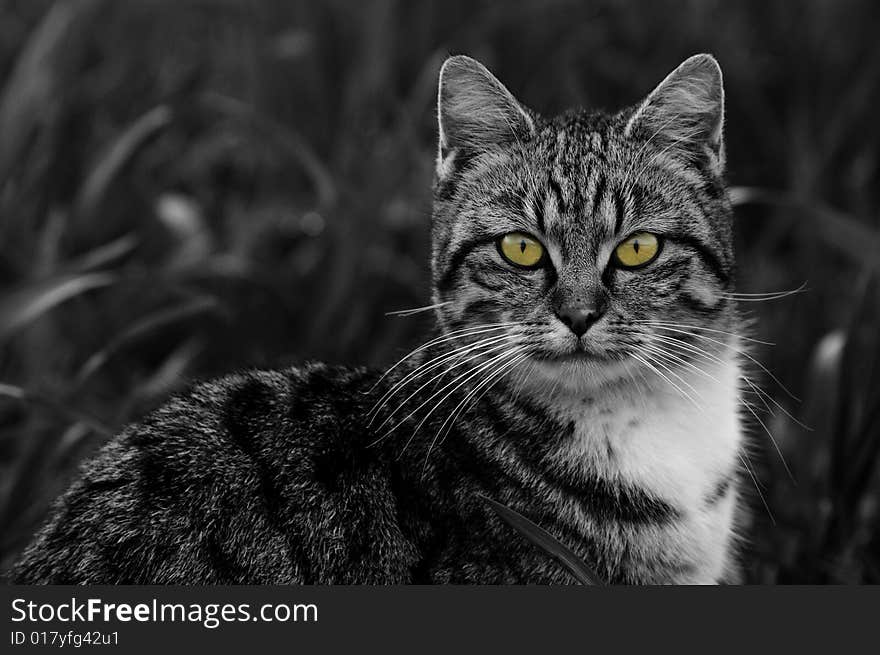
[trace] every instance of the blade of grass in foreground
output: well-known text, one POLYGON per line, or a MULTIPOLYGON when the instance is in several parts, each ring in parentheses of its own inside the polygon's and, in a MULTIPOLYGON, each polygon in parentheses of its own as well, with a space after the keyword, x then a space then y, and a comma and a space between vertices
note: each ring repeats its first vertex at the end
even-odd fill
POLYGON ((604 582, 593 569, 554 536, 524 516, 512 509, 479 493, 479 496, 506 522, 536 546, 555 559, 567 569, 571 575, 583 585, 603 586, 604 582))

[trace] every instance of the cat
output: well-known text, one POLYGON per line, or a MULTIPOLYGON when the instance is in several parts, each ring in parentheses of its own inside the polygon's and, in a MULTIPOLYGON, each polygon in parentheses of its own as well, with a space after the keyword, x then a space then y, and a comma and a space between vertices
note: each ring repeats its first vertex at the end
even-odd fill
POLYGON ((553 534, 609 584, 733 583, 740 581, 739 534, 746 513, 739 482, 745 440, 739 414, 743 325, 735 303, 731 211, 724 181, 724 95, 721 70, 712 55, 688 58, 639 103, 614 114, 576 110, 549 119, 524 106, 481 63, 462 55, 447 58, 439 73, 439 141, 434 188, 431 267, 438 335, 383 373, 315 364, 284 370, 243 372, 194 385, 107 443, 80 473, 11 573, 17 583, 292 584, 573 583, 567 571, 519 535, 484 502, 484 496, 512 508, 553 534))

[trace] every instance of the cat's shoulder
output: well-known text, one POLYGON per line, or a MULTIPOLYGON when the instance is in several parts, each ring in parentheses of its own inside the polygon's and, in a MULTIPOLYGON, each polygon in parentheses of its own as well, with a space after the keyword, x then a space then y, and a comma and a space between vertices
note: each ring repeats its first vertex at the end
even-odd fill
POLYGON ((75 493, 92 489, 97 482, 112 480, 135 486, 138 497, 164 507, 221 505, 235 495, 261 494, 274 497, 295 494, 285 500, 304 508, 309 498, 318 499, 322 490, 338 488, 341 479, 378 480, 387 476, 386 460, 380 450, 371 447, 372 441, 362 421, 373 373, 360 369, 311 364, 300 367, 277 370, 249 370, 193 384, 138 421, 129 425, 84 464, 75 493))
POLYGON ((362 418, 366 412, 369 389, 376 377, 374 373, 365 369, 310 363, 300 366, 274 370, 248 370, 193 384, 172 396, 161 406, 123 431, 119 440, 141 451, 165 458, 184 458, 190 461, 201 460, 204 465, 227 466, 227 457, 256 459, 279 462, 284 454, 304 454, 333 447, 337 441, 354 446, 361 442, 364 432, 362 418))
POLYGON ((302 581, 307 570, 314 579, 333 579, 335 572, 315 569, 339 535, 368 531, 363 523, 385 520, 391 496, 387 462, 359 430, 360 407, 365 404, 372 374, 362 370, 311 365, 276 371, 246 371, 190 385, 143 418, 127 426, 84 463, 68 492, 57 502, 48 521, 12 573, 20 582, 195 581, 263 580, 302 581))

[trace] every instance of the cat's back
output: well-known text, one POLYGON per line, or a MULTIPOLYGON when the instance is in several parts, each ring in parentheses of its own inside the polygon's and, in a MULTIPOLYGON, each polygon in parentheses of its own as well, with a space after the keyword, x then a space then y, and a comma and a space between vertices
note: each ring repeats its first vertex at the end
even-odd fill
POLYGON ((118 435, 81 469, 79 478, 59 501, 50 520, 14 570, 13 580, 27 583, 225 583, 366 582, 393 579, 404 581, 415 552, 398 525, 393 463, 375 446, 362 421, 375 375, 363 370, 314 365, 281 371, 252 371, 194 385, 118 435))

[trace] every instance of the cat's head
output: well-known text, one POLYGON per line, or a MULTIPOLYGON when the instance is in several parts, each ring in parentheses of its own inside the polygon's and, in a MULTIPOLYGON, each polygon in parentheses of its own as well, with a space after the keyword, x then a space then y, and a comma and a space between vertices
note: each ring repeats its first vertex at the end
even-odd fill
POLYGON ((685 61, 638 104, 614 114, 579 110, 546 119, 522 104, 481 64, 465 56, 450 57, 441 69, 438 100, 439 138, 434 199, 432 264, 435 302, 442 329, 477 347, 478 361, 504 356, 534 362, 543 373, 564 372, 577 384, 620 379, 641 362, 668 338, 688 339, 672 331, 679 325, 724 330, 734 316, 731 297, 733 266, 731 212, 722 177, 724 164, 722 75, 715 58, 700 54, 685 61))

